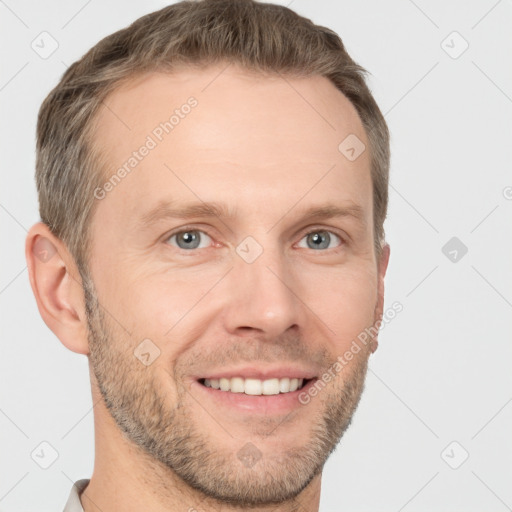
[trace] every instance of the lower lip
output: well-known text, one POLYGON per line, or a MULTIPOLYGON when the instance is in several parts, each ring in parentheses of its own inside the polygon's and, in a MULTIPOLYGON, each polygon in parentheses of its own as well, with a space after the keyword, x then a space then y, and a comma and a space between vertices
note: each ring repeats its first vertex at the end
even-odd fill
POLYGON ((309 381, 302 388, 292 392, 285 393, 281 393, 274 395, 250 395, 243 393, 235 393, 205 386, 197 381, 193 381, 192 386, 199 389, 198 392, 203 394, 209 399, 222 406, 233 408, 246 413, 265 414, 285 414, 300 406, 304 405, 299 400, 299 395, 309 392, 309 388, 319 379, 315 378, 309 381))

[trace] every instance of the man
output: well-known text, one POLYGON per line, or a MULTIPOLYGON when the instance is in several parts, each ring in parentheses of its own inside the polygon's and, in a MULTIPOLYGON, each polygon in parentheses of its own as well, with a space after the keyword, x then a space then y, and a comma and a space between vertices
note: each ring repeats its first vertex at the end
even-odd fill
POLYGON ((377 346, 377 330, 383 314, 384 279, 390 253, 383 229, 388 197, 389 139, 385 122, 363 79, 363 70, 350 59, 340 40, 332 31, 315 25, 285 7, 246 0, 209 0, 178 3, 143 17, 129 27, 105 38, 70 68, 42 105, 38 121, 37 180, 42 221, 31 228, 25 244, 31 283, 43 320, 68 349, 88 356, 94 407, 95 463, 92 477, 75 482, 65 511, 162 511, 319 510, 322 468, 349 425, 363 390, 368 358, 377 346))

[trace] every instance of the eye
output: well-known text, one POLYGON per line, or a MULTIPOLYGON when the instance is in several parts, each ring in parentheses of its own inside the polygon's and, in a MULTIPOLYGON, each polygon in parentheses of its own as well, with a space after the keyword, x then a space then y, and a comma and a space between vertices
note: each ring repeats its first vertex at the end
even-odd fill
POLYGON ((202 245, 201 239, 207 238, 211 243, 211 238, 207 234, 202 231, 195 229, 191 229, 189 230, 184 230, 177 233, 173 234, 167 238, 166 242, 179 248, 184 250, 195 249, 199 249, 208 247, 211 244, 207 243, 202 245), (173 239, 176 242, 172 243, 173 239))
MULTIPOLYGON (((316 230, 308 233, 305 236, 302 240, 306 240, 306 248, 310 248, 314 250, 328 249, 333 247, 329 247, 330 243, 335 239, 339 240, 338 248, 343 241, 339 236, 332 232, 325 230, 316 230)), ((304 245, 299 245, 299 247, 304 247, 304 245)))

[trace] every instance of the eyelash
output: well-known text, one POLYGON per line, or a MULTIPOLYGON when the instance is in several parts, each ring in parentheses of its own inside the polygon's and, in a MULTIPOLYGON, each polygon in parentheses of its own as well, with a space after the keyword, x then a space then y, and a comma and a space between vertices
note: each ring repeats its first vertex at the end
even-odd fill
MULTIPOLYGON (((333 234, 339 238, 341 242, 339 246, 334 248, 322 250, 314 251, 317 252, 328 252, 328 253, 332 252, 336 253, 341 251, 347 243, 347 241, 345 237, 335 231, 328 229, 319 227, 315 227, 303 233, 300 239, 301 240, 311 234, 320 232, 324 231, 333 234)), ((166 243, 173 237, 177 235, 191 231, 197 231, 207 235, 213 240, 213 237, 204 230, 191 226, 186 226, 177 231, 173 232, 165 236, 164 241, 166 243)), ((185 250, 178 247, 172 246, 176 249, 185 253, 194 253, 197 249, 185 250)), ((315 249, 310 249, 313 251, 315 249)))

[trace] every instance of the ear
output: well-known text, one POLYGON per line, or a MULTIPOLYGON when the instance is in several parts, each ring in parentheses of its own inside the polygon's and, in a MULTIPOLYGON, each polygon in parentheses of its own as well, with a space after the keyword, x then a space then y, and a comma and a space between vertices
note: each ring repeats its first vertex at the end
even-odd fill
POLYGON ((25 250, 30 282, 40 314, 46 324, 69 350, 85 355, 89 354, 87 335, 87 321, 85 311, 85 303, 81 278, 74 260, 64 243, 52 233, 46 224, 40 222, 31 227, 26 239, 25 250))
MULTIPOLYGON (((378 298, 374 317, 380 328, 383 314, 384 302, 384 280, 389 262, 390 252, 390 248, 389 244, 385 244, 382 249, 380 258, 378 262, 378 298)), ((372 354, 378 349, 378 331, 374 338, 372 339, 371 348, 372 354)))

